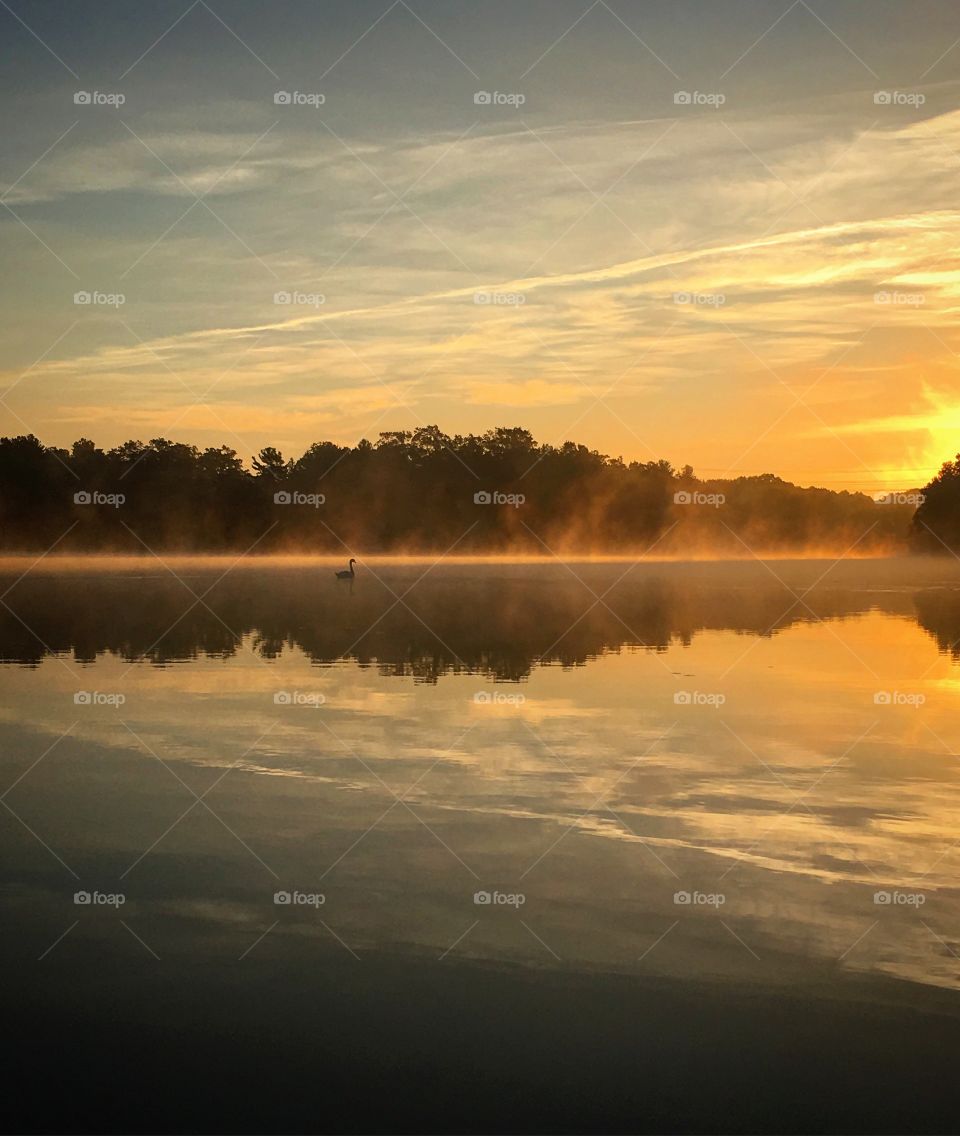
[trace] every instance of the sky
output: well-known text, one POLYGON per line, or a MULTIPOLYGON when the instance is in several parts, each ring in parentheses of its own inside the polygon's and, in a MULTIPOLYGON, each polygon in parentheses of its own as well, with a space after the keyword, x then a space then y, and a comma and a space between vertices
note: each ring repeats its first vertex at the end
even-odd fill
POLYGON ((952 0, 320 0, 126 0, 0 0, 0 248, 0 434, 34 433, 48 445, 158 438, 234 448, 246 459, 267 444, 295 457, 317 439, 349 443, 435 422, 450 435, 522 424, 543 442, 577 441, 626 460, 688 462, 705 478, 773 472, 793 481, 876 493, 917 487, 960 449, 960 197, 960 7, 952 0))

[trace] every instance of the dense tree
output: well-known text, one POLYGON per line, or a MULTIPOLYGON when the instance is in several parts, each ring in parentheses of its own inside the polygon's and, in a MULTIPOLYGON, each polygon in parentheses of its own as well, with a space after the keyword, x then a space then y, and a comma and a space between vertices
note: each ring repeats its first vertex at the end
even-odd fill
MULTIPOLYGON (((741 555, 779 550, 886 551, 905 543, 913 509, 895 502, 881 506, 865 495, 798 487, 770 475, 723 481, 700 481, 688 465, 677 471, 664 461, 626 463, 570 441, 557 446, 540 444, 522 427, 492 429, 481 435, 449 436, 433 425, 408 431, 391 431, 349 447, 326 441, 314 443, 299 457, 287 458, 273 446, 262 449, 247 468, 237 451, 225 446, 204 449, 163 438, 128 442, 107 451, 82 438, 69 450, 46 447, 33 436, 0 439, 0 546, 6 550, 43 550, 56 543, 60 551, 339 551, 374 552, 425 551, 557 553, 586 552, 723 552, 741 555)), ((950 517, 960 480, 960 462, 942 475, 950 517)))
POLYGON ((913 522, 911 536, 913 546, 919 550, 936 553, 960 551, 960 453, 954 461, 945 462, 938 473, 922 491, 923 499, 917 509, 913 522))

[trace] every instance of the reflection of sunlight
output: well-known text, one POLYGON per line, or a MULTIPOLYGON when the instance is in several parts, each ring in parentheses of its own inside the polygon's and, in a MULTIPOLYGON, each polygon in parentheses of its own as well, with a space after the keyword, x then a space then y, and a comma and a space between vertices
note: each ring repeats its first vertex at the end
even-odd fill
MULTIPOLYGON (((360 634, 351 614, 263 579, 254 590, 269 637, 255 626, 231 656, 190 656, 209 628, 182 624, 184 661, 160 667, 103 653, 88 666, 46 657, 35 669, 3 668, 9 699, 0 716, 5 763, 41 753, 75 721, 76 726, 29 775, 33 792, 72 795, 57 822, 79 846, 97 840, 123 850, 155 840, 191 802, 173 770, 198 792, 214 784, 209 805, 266 863, 295 861, 307 884, 328 872, 329 887, 343 889, 338 918, 356 941, 449 945, 460 910, 465 873, 448 849, 479 875, 497 868, 499 886, 524 889, 541 925, 587 965, 619 966, 626 926, 675 920, 674 892, 693 889, 726 895, 723 918, 759 951, 809 964, 835 961, 877 916, 875 890, 923 894, 923 916, 946 937, 956 933, 951 901, 960 864, 956 709, 960 666, 937 650, 936 635, 951 640, 949 608, 917 611, 917 580, 956 585, 960 566, 847 564, 831 570, 835 591, 816 590, 801 613, 762 566, 676 566, 666 586, 661 567, 639 568, 607 601, 664 645, 658 652, 630 642, 630 631, 581 591, 523 565, 495 569, 497 603, 464 603, 481 570, 476 566, 438 568, 420 599, 424 620, 453 619, 443 638, 463 660, 445 669, 440 646, 417 623, 380 623, 376 649, 364 666, 336 656, 360 634), (77 707, 72 694, 82 688, 126 693, 122 711, 77 707), (582 638, 565 665, 544 665, 543 652, 571 626, 582 638), (540 587, 507 599, 504 581, 536 573, 540 587), (132 813, 82 803, 86 796, 141 802, 132 813), (420 653, 432 658, 431 682, 402 666, 420 653), (485 670, 494 655, 523 681, 499 681, 485 670), (73 831, 92 807, 103 823, 73 831), (416 864, 418 897, 409 897, 409 865, 416 864), (483 621, 459 619, 463 607, 486 612, 483 621), (678 701, 678 691, 723 697, 678 701), (62 777, 70 767, 84 770, 80 783, 62 777), (277 691, 305 696, 277 703, 277 691)), ((898 910, 879 912, 884 925, 843 964, 943 985, 957 985, 957 967, 898 910)), ((176 826, 159 848, 180 858, 245 856, 244 848, 213 818, 196 809, 193 823, 176 826)), ((216 895, 198 894, 183 901, 211 924, 245 920, 249 884, 241 884, 222 913, 216 895)), ((723 952, 689 920, 677 931, 677 947, 694 966, 717 967, 723 952)), ((794 587, 827 567, 798 563, 784 569, 794 587)), ((595 565, 596 579, 614 579, 623 568, 595 565)), ((491 952, 519 949, 493 938, 491 952)), ((669 952, 653 966, 675 965, 669 952)))

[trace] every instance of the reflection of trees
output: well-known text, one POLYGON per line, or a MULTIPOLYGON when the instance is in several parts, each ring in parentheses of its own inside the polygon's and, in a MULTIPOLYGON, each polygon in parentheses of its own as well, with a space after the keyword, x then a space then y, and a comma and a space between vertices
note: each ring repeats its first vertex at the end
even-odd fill
MULTIPOLYGON (((244 638, 261 657, 272 660, 294 645, 319 664, 345 657, 388 674, 411 675, 430 682, 447 673, 476 672, 504 680, 522 680, 537 663, 577 666, 604 652, 629 648, 662 650, 672 643, 689 643, 699 631, 722 629, 767 636, 798 621, 856 615, 875 605, 875 597, 833 590, 805 597, 812 612, 776 582, 755 587, 693 583, 649 567, 614 585, 601 602, 594 602, 624 572, 624 565, 609 565, 587 576, 593 593, 560 568, 552 576, 535 567, 505 571, 467 566, 439 567, 397 602, 424 568, 387 572, 384 585, 368 570, 352 590, 334 580, 329 568, 238 568, 213 588, 200 603, 174 578, 93 572, 89 575, 29 576, 5 597, 13 612, 0 608, 0 656, 7 661, 37 663, 51 649, 87 662, 107 652, 126 660, 145 659, 157 664, 200 657, 230 657, 244 638)), ((201 595, 217 576, 186 576, 193 591, 201 595)))
POLYGON ((915 601, 918 622, 923 629, 933 636, 940 651, 950 653, 955 660, 960 660, 960 593, 946 589, 930 589, 917 594, 915 601))

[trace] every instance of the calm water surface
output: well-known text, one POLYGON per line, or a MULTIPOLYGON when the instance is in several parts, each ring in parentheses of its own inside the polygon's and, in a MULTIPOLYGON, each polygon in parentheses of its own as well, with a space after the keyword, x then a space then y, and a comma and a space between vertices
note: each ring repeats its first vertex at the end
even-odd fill
POLYGON ((330 966, 348 987, 380 980, 395 960, 536 975, 559 991, 592 974, 621 975, 629 983, 678 982, 921 1007, 935 995, 937 1013, 950 1013, 960 980, 960 565, 953 561, 646 564, 362 563, 352 585, 335 581, 329 563, 129 562, 105 566, 45 561, 20 579, 28 564, 5 563, 0 625, 3 822, 0 829, 6 961, 53 1001, 103 998, 111 982, 152 983, 160 971, 199 993, 211 974, 291 975, 330 966), (123 903, 75 903, 76 891, 123 897, 123 903))

